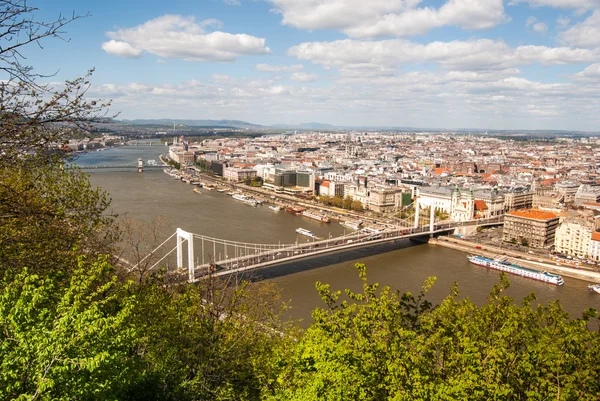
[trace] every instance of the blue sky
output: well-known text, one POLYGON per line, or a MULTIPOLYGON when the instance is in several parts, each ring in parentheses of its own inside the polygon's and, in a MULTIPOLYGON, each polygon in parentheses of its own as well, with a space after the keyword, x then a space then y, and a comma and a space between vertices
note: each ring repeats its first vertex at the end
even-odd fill
POLYGON ((113 110, 120 112, 120 118, 240 119, 259 124, 292 123, 315 121, 340 125, 443 127, 449 128, 470 127, 498 129, 554 129, 600 131, 600 0, 285 0, 111 1, 29 1, 39 8, 37 19, 49 20, 61 13, 91 14, 66 26, 68 41, 50 40, 43 42, 43 50, 32 46, 25 52, 29 63, 41 73, 57 72, 51 81, 60 82, 83 74, 94 66, 92 96, 113 99, 113 110))

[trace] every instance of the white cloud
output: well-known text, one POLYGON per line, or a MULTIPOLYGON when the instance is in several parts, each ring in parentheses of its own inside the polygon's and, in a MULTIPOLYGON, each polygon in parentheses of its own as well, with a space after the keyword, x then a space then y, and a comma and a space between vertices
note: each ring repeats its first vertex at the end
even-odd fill
POLYGON ((302 82, 310 82, 315 81, 318 77, 317 75, 303 72, 297 72, 292 74, 290 78, 295 81, 302 82))
POLYGON ((537 22, 537 18, 533 16, 531 16, 527 18, 526 23, 526 27, 530 28, 535 32, 540 34, 544 34, 547 32, 548 28, 546 24, 541 22, 537 22))
POLYGON ((508 5, 514 5, 520 3, 527 3, 533 7, 544 7, 544 6, 563 9, 574 9, 580 12, 588 11, 595 8, 600 8, 600 0, 512 0, 508 5))
POLYGON ((557 23, 558 28, 562 29, 566 29, 571 21, 570 18, 565 17, 561 16, 562 17, 557 18, 556 25, 557 23))
POLYGON ((241 5, 241 2, 238 0, 223 0, 223 2, 227 5, 237 6, 241 5))
POLYGON ((600 64, 593 64, 589 66, 584 70, 572 76, 574 80, 581 81, 593 81, 600 82, 600 64))
MULTIPOLYGON (((106 34, 112 40, 103 44, 103 48, 108 52, 107 47, 112 50, 114 55, 115 43, 121 43, 121 47, 128 46, 135 50, 143 50, 161 57, 181 58, 187 61, 212 61, 221 62, 234 61, 237 57, 245 55, 258 55, 271 53, 269 48, 265 46, 265 39, 243 34, 233 34, 217 31, 206 33, 204 27, 219 25, 219 21, 211 19, 196 23, 193 17, 185 17, 177 15, 165 15, 148 21, 143 24, 133 28, 124 28, 106 34)), ((125 56, 127 52, 122 51, 121 55, 125 56)))
POLYGON ((574 46, 589 47, 591 48, 600 46, 600 10, 592 13, 588 18, 559 34, 559 39, 574 46))
POLYGON ((537 23, 532 26, 533 31, 540 34, 544 34, 547 32, 548 28, 546 24, 539 22, 541 23, 537 23))
POLYGON ((121 41, 111 40, 102 44, 102 49, 108 53, 114 55, 127 58, 135 58, 141 55, 142 50, 135 48, 128 43, 121 41))
POLYGON ((448 0, 441 8, 417 7, 421 0, 268 0, 275 6, 275 10, 283 16, 282 24, 307 29, 337 29, 354 38, 372 38, 384 36, 410 36, 423 34, 432 29, 451 25, 470 30, 488 29, 509 20, 504 11, 503 0, 448 0))
POLYGON ((544 46, 522 46, 512 48, 502 41, 483 39, 466 41, 436 42, 421 44, 399 39, 376 41, 360 41, 347 39, 331 42, 307 42, 290 48, 288 53, 298 58, 322 65, 326 68, 337 68, 343 73, 349 69, 366 71, 382 69, 392 71, 403 64, 435 63, 449 70, 487 70, 511 68, 520 65, 528 65, 538 62, 545 65, 594 62, 600 59, 600 50, 577 49, 565 47, 551 48, 544 46))
POLYGON ((303 69, 303 65, 277 65, 263 64, 259 64, 255 67, 258 71, 267 72, 294 72, 299 71, 303 69))

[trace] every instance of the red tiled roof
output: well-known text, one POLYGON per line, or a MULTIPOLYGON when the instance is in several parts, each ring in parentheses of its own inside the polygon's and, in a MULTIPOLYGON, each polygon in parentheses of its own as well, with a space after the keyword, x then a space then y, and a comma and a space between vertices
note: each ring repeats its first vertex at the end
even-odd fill
POLYGON ((533 209, 527 209, 523 210, 517 210, 507 213, 513 216, 526 218, 538 220, 546 220, 553 219, 558 217, 556 214, 549 212, 533 209))
POLYGON ((593 232, 592 235, 591 239, 595 241, 600 241, 600 232, 593 232))
POLYGON ((329 187, 330 184, 329 181, 325 181, 321 183, 321 186, 325 187, 329 187))
POLYGON ((479 210, 482 211, 488 209, 488 207, 485 201, 483 200, 476 200, 474 201, 475 205, 475 210, 479 210))

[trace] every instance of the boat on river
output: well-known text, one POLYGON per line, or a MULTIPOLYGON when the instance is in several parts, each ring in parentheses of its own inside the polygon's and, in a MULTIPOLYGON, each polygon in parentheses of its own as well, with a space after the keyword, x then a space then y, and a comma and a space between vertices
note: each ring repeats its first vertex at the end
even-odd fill
POLYGON ((315 239, 320 239, 317 235, 306 229, 302 228, 297 228, 295 231, 299 234, 315 239))
POLYGON ((588 289, 589 289, 594 292, 598 294, 600 294, 600 284, 590 284, 589 286, 588 284, 588 289))
POLYGON ((270 209, 277 212, 281 210, 282 208, 280 206, 276 205, 272 205, 268 207, 270 208, 268 209, 270 209))
POLYGON ((507 273, 513 274, 556 285, 563 285, 565 280, 559 275, 524 267, 508 262, 505 257, 501 258, 492 259, 481 256, 475 256, 469 255, 467 257, 470 262, 474 264, 496 270, 503 271, 507 273))
POLYGON ((340 224, 341 225, 347 228, 355 230, 359 230, 363 223, 361 220, 357 220, 359 221, 341 221, 340 224))
POLYGON ((306 217, 322 222, 326 223, 330 223, 330 221, 329 217, 315 213, 306 210, 301 213, 303 215, 302 216, 306 217))
POLYGON ((257 206, 258 203, 251 197, 245 195, 239 194, 235 194, 231 197, 234 199, 243 202, 252 206, 257 206))
POLYGON ((193 192, 200 194, 201 194, 200 188, 197 187, 193 189, 193 192))

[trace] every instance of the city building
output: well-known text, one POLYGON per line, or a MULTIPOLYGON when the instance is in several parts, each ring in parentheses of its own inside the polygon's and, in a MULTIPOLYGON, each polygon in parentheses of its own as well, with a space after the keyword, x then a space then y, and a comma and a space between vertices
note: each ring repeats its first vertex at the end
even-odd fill
POLYGON ((507 213, 504 218, 503 241, 526 244, 531 247, 540 248, 552 246, 554 243, 555 233, 559 223, 559 219, 557 215, 551 212, 534 209, 526 209, 512 211, 507 213))
POLYGON ((581 258, 588 258, 591 249, 590 249, 592 234, 595 230, 594 221, 581 217, 567 217, 560 222, 555 234, 555 251, 565 255, 581 258))

